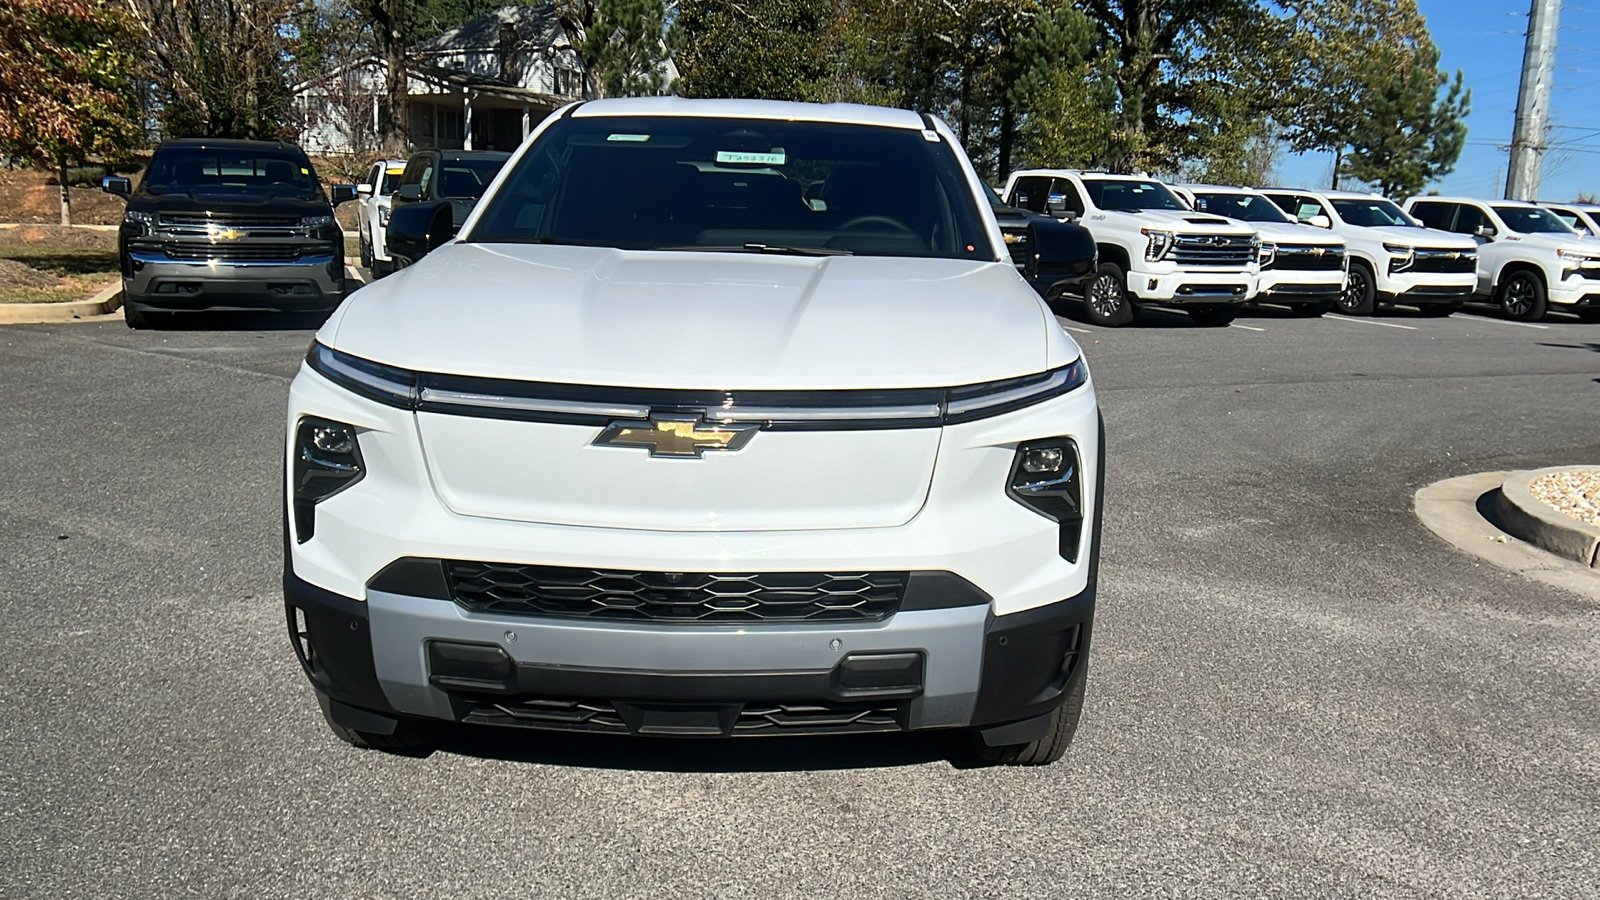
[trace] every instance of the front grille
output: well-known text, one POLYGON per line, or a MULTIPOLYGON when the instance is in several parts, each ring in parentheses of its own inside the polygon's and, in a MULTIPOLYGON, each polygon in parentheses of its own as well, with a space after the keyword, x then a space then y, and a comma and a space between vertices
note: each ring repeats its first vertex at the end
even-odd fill
POLYGON ((262 243, 213 243, 201 241, 168 241, 162 246, 165 253, 170 259, 192 261, 218 260, 237 261, 291 261, 299 259, 302 253, 302 247, 294 244, 262 243))
POLYGON ((199 214, 162 214, 157 218, 161 226, 186 226, 203 228, 209 226, 240 228, 276 228, 300 226, 301 220, 295 217, 209 215, 199 214))
POLYGON ((1414 262, 1406 271, 1421 273, 1442 273, 1455 274, 1476 272, 1476 254, 1471 251, 1420 248, 1416 250, 1414 262))
POLYGON ((446 573, 453 598, 463 606, 478 611, 575 618, 702 624, 740 624, 826 620, 872 621, 881 619, 897 611, 906 587, 907 572, 792 573, 664 573, 480 562, 446 561, 446 573))
POLYGON ((1273 263, 1266 268, 1289 271, 1336 271, 1343 269, 1345 253, 1340 249, 1311 246, 1292 246, 1278 245, 1273 263))
POLYGON ((472 724, 630 735, 636 728, 643 734, 663 733, 651 729, 652 714, 693 707, 723 723, 694 733, 712 736, 790 736, 904 731, 907 707, 902 703, 853 703, 822 700, 689 705, 613 703, 603 699, 561 699, 526 697, 500 698, 477 695, 456 695, 464 710, 462 721, 472 724), (631 729, 619 705, 629 710, 636 726, 631 729), (729 715, 717 715, 717 710, 725 710, 729 715))
POLYGON ((1167 259, 1181 265, 1222 266, 1245 267, 1254 259, 1257 252, 1254 239, 1248 236, 1201 236, 1179 235, 1174 238, 1174 245, 1167 259))

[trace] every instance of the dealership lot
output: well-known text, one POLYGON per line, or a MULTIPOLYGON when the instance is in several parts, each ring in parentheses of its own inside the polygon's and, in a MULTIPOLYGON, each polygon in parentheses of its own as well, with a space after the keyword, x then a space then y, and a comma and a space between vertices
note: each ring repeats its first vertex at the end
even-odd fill
POLYGON ((0 856, 0 896, 413 896, 598 896, 1294 896, 1584 896, 1600 878, 1600 612, 1591 603, 1469 559, 1425 532, 1408 510, 1417 487, 1469 472, 1600 461, 1600 326, 1563 318, 1515 324, 1484 310, 1438 319, 1398 311, 1370 319, 1298 319, 1268 308, 1222 329, 1197 328, 1181 313, 1152 312, 1135 328, 1109 330, 1063 320, 1087 351, 1111 440, 1102 590, 1084 725, 1064 760, 1041 770, 969 768, 950 738, 918 736, 703 743, 467 732, 425 760, 359 752, 334 740, 317 716, 284 634, 278 499, 286 390, 316 322, 266 316, 208 319, 173 331, 131 332, 118 323, 0 330, 0 365, 8 390, 0 409, 0 462, 11 486, 0 494, 0 674, 0 824, 12 838, 0 856))

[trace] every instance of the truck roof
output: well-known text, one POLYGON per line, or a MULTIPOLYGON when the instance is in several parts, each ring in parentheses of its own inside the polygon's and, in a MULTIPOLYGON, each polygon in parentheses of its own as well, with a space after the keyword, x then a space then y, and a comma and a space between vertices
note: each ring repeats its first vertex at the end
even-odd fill
POLYGON ((269 148, 300 151, 299 146, 283 141, 267 141, 220 138, 183 138, 163 141, 157 149, 169 147, 186 148, 237 149, 241 150, 269 148))
POLYGON ((1124 180, 1135 181, 1160 181, 1150 175, 1115 174, 1102 171, 1073 169, 1042 169, 1023 169, 1012 173, 1012 177, 1027 175, 1071 176, 1092 176, 1098 179, 1124 180))
POLYGON ((569 114, 577 118, 643 116, 666 116, 763 119, 866 125, 921 130, 928 127, 920 114, 906 110, 846 103, 818 104, 785 101, 730 99, 688 99, 677 97, 640 97, 636 98, 611 98, 585 102, 575 107, 569 114))
POLYGON ((1429 195, 1411 198, 1418 201, 1432 201, 1462 203, 1474 203, 1501 207, 1505 206, 1535 208, 1540 205, 1533 202, 1518 200, 1471 198, 1472 197, 1442 195, 1438 196, 1429 195))

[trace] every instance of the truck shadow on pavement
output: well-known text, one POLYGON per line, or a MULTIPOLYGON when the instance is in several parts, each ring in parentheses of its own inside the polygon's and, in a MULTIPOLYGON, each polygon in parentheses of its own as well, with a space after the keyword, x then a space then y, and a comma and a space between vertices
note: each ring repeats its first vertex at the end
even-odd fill
POLYGON ((164 316, 149 329, 154 332, 235 331, 316 331, 332 313, 331 309, 326 311, 300 312, 210 311, 172 314, 164 316))
POLYGON ((584 768, 681 773, 713 773, 815 771, 913 766, 943 761, 957 768, 987 767, 971 749, 969 734, 957 732, 899 733, 801 737, 768 736, 725 739, 711 738, 649 738, 465 726, 458 726, 439 736, 435 751, 482 759, 584 768))

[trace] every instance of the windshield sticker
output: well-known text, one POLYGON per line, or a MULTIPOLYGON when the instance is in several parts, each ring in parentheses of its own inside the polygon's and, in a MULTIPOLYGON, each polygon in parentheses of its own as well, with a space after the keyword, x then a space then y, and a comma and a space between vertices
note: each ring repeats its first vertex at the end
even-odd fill
POLYGON ((647 134, 638 134, 612 133, 606 139, 611 142, 648 142, 651 136, 647 134))
POLYGON ((301 167, 300 171, 302 175, 309 175, 310 173, 307 168, 301 167))
POLYGON ((764 153, 737 151, 718 151, 715 158, 716 163, 722 164, 784 165, 786 161, 786 152, 781 148, 775 148, 769 153, 764 153))

